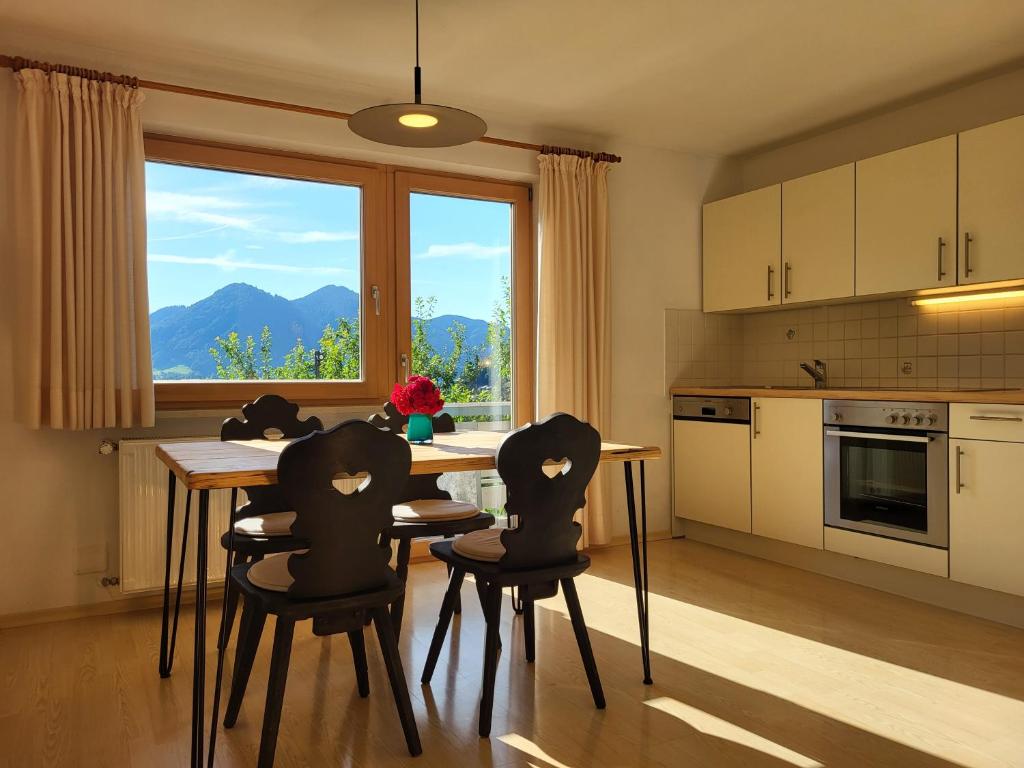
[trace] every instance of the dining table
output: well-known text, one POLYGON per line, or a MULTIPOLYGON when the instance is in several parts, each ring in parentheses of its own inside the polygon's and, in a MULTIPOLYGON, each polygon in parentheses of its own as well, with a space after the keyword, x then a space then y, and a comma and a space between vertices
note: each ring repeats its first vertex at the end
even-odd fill
MULTIPOLYGON (((192 768, 199 768, 204 763, 205 741, 207 572, 208 564, 210 491, 222 489, 232 490, 232 511, 235 507, 238 488, 276 485, 278 456, 291 443, 291 439, 238 441, 199 440, 159 443, 155 455, 168 467, 166 561, 158 673, 163 678, 171 676, 180 598, 181 569, 178 578, 179 595, 171 621, 171 543, 175 528, 175 494, 179 483, 188 491, 188 505, 194 491, 198 494, 196 571, 195 575, 191 763, 192 768)), ((662 458, 661 448, 602 441, 600 463, 623 463, 627 513, 639 634, 643 683, 652 684, 650 661, 645 460, 662 458), (639 465, 639 495, 635 483, 633 464, 639 465)), ((496 470, 496 454, 505 431, 471 430, 435 434, 431 444, 410 444, 412 475, 496 470)), ((217 708, 223 671, 224 622, 222 622, 214 704, 214 719, 210 739, 210 757, 215 745, 217 708)), ((233 526, 228 524, 228 559, 229 564, 233 526)))

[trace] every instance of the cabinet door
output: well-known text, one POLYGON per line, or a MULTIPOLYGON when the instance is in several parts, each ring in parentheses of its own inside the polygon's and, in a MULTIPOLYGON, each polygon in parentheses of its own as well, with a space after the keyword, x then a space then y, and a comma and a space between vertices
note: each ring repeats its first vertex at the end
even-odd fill
POLYGON ((1024 507, 1020 499, 1020 475, 1024 462, 1024 444, 960 439, 950 441, 950 578, 956 581, 1024 596, 1024 507))
POLYGON ((673 438, 674 474, 674 515, 680 517, 749 533, 751 529, 750 480, 750 427, 746 424, 738 424, 675 420, 673 438))
POLYGON ((757 398, 752 401, 753 413, 751 438, 752 533, 819 549, 823 549, 823 434, 822 401, 809 399, 757 398))
POLYGON ((960 249, 959 282, 964 285, 1024 277, 1024 116, 964 132, 959 135, 959 241, 960 249))
POLYGON ((957 146, 955 135, 863 160, 856 163, 856 294, 863 295, 914 290, 956 284, 957 146))
POLYGON ((791 303, 854 296, 855 180, 855 165, 849 164, 782 183, 782 303, 791 303))
POLYGON ((706 312, 780 305, 781 231, 781 185, 775 185, 720 201, 704 204, 703 211, 703 307, 706 312))

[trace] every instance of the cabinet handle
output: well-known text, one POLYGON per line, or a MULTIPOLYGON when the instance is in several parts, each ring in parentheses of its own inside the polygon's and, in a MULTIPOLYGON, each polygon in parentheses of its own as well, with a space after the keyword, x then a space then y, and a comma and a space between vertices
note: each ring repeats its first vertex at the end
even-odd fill
POLYGON ((785 263, 784 282, 784 296, 788 298, 791 294, 791 264, 788 262, 785 263))
POLYGON ((768 264, 767 287, 767 297, 770 302, 774 298, 773 289, 773 280, 774 270, 772 266, 768 264))
POLYGON ((956 451, 956 492, 957 496, 961 493, 961 489, 965 488, 965 484, 962 482, 961 475, 961 471, 962 457, 964 456, 964 452, 960 446, 957 446, 956 451))
POLYGON ((974 270, 971 265, 970 256, 970 245, 973 241, 973 237, 969 234, 971 233, 964 231, 964 271, 965 277, 969 277, 974 270))
POLYGON ((753 419, 753 437, 755 440, 760 433, 760 428, 759 417, 760 407, 759 403, 755 402, 754 404, 753 419))
POLYGON ((937 276, 939 281, 942 281, 946 274, 946 273, 943 269, 943 252, 945 245, 944 239, 940 236, 938 239, 937 254, 937 276))
POLYGON ((1008 416, 973 415, 969 417, 972 420, 1002 422, 1020 422, 1024 421, 1024 418, 1020 417, 1008 416))

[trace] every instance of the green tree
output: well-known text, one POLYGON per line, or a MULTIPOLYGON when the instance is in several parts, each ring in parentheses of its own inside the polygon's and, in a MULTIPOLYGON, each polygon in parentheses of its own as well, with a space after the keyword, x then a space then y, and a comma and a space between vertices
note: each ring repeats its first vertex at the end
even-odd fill
POLYGON ((217 377, 221 379, 243 380, 252 379, 269 378, 272 371, 272 341, 270 329, 265 325, 261 332, 258 358, 255 341, 252 336, 247 336, 243 344, 237 332, 233 331, 225 338, 218 336, 214 339, 217 346, 209 350, 215 362, 217 377))
POLYGON ((489 361, 490 399, 502 401, 511 399, 511 285, 508 277, 501 277, 502 297, 494 303, 491 320, 488 324, 488 341, 491 351, 491 357, 489 361))

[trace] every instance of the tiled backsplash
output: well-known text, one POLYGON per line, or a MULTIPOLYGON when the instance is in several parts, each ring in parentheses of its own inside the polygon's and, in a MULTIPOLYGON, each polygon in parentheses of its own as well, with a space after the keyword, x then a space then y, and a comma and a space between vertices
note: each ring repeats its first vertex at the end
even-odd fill
POLYGON ((1024 299, 914 307, 908 298, 738 315, 707 315, 695 310, 667 310, 666 315, 666 379, 668 385, 809 385, 812 379, 799 368, 799 362, 821 359, 827 362, 830 385, 893 388, 1024 388, 1024 299))

